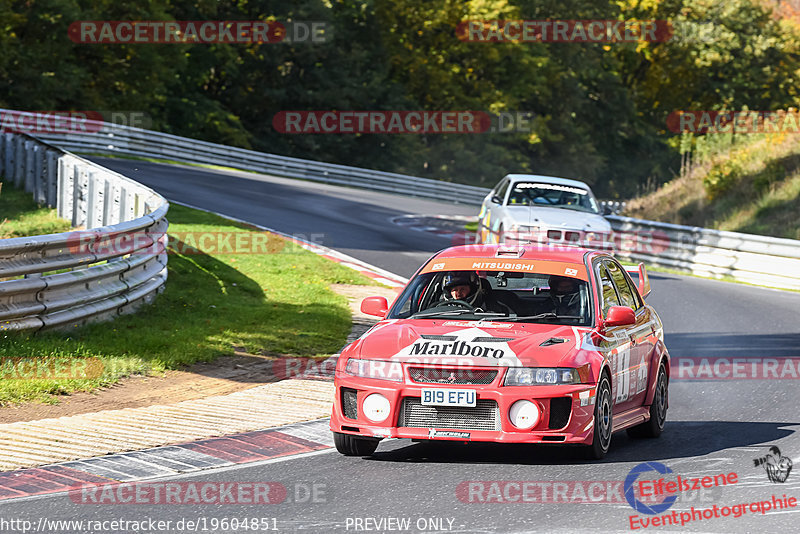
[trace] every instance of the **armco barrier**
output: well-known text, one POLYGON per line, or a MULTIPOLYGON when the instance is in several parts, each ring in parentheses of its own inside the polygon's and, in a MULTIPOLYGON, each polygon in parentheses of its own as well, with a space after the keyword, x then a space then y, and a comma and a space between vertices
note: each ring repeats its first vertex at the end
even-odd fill
POLYGON ((619 245, 615 253, 620 258, 635 261, 641 261, 652 265, 714 278, 729 277, 742 282, 779 288, 800 290, 800 241, 686 226, 614 216, 608 216, 617 237, 616 241, 619 245))
POLYGON ((162 291, 167 277, 166 236, 168 203, 163 197, 141 184, 38 139, 24 134, 2 133, 0 137, 0 176, 31 193, 37 202, 57 207, 58 215, 71 221, 76 232, 5 239, 0 240, 0 330, 35 330, 58 327, 69 327, 133 311, 142 304, 153 300, 158 292, 162 291), (130 243, 126 247, 106 246, 113 242, 130 243))
POLYGON ((275 155, 185 138, 153 131, 86 120, 89 131, 38 135, 43 139, 48 140, 66 149, 77 152, 135 156, 165 159, 184 162, 225 166, 279 176, 361 188, 454 202, 479 205, 490 189, 429 179, 275 155))
MULTIPOLYGON (((78 152, 160 158, 185 162, 221 165, 275 175, 441 200, 459 199, 464 204, 479 205, 489 189, 403 175, 285 157, 236 148, 136 128, 90 122, 92 131, 41 135, 64 148, 78 152)), ((681 226, 609 215, 613 229, 619 233, 636 234, 636 239, 651 238, 654 252, 648 253, 648 246, 621 247, 616 253, 622 258, 710 277, 729 277, 743 282, 789 289, 800 289, 800 241, 681 226)), ((607 205, 614 213, 625 205, 611 202, 607 205)))

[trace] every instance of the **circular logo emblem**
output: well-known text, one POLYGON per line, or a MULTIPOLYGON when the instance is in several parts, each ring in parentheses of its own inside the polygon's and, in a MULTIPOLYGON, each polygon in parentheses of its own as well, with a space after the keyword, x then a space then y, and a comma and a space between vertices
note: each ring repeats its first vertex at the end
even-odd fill
POLYGON ((636 498, 634 488, 640 474, 652 471, 662 475, 672 473, 672 470, 662 463, 656 462, 645 462, 634 467, 627 476, 624 483, 624 492, 626 499, 631 507, 638 512, 651 515, 657 515, 667 510, 674 504, 677 499, 677 495, 671 495, 667 497, 660 503, 646 504, 636 498))

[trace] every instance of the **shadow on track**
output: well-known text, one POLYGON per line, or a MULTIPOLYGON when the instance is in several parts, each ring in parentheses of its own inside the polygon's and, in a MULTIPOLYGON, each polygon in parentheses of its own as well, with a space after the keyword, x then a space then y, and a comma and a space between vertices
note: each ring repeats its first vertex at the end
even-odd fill
POLYGON ((376 453, 366 460, 382 462, 498 464, 539 465, 559 465, 593 463, 622 463, 704 456, 711 453, 732 448, 765 444, 785 438, 796 431, 790 427, 800 424, 784 422, 680 421, 667 423, 664 433, 657 439, 630 439, 624 431, 614 433, 610 452, 603 461, 591 462, 583 459, 580 447, 572 446, 477 443, 468 443, 453 441, 437 441, 413 443, 408 440, 395 442, 395 448, 387 450, 386 445, 381 445, 376 453))

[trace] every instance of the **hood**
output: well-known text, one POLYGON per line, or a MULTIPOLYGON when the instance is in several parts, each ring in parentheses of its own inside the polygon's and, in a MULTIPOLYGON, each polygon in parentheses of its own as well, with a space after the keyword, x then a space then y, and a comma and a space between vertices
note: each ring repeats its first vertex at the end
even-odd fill
POLYGON ((508 206, 507 210, 511 217, 517 224, 534 226, 538 225, 550 228, 560 228, 608 232, 612 229, 609 222, 602 215, 568 209, 545 207, 508 206))
POLYGON ((449 365, 486 366, 541 366, 546 367, 569 366, 580 345, 580 339, 589 328, 546 324, 518 323, 479 323, 475 321, 453 320, 392 320, 379 323, 352 346, 351 356, 360 358, 449 365), (566 341, 541 345, 552 338, 566 341))

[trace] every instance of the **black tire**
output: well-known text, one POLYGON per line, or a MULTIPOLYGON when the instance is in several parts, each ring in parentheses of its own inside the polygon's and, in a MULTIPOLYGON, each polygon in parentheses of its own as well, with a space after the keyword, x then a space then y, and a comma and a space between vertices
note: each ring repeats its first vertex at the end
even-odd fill
POLYGON ((668 403, 668 380, 663 362, 659 367, 659 371, 656 380, 656 391, 650 409, 650 419, 646 422, 627 429, 628 435, 633 438, 655 438, 660 436, 664 428, 668 403))
POLYGON ((585 453, 587 458, 597 460, 604 458, 610 447, 613 424, 611 389, 610 381, 607 375, 603 373, 597 387, 595 401, 593 439, 592 444, 585 447, 585 453))
POLYGON ((346 456, 369 456, 373 454, 377 447, 380 440, 377 439, 363 438, 343 433, 333 432, 334 442, 338 452, 346 456))

